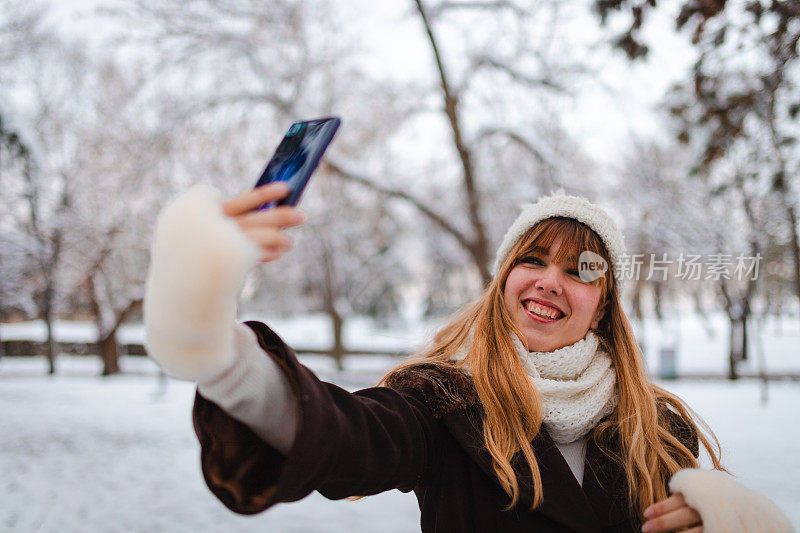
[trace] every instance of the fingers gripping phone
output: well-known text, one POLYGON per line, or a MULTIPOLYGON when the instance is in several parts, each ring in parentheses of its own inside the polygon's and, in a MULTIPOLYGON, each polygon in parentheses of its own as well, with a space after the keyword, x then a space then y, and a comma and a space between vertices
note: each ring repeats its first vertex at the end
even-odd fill
POLYGON ((255 187, 278 181, 286 182, 292 191, 280 201, 267 203, 261 206, 259 210, 267 209, 279 205, 296 205, 312 174, 317 167, 327 147, 332 140, 342 121, 337 117, 329 117, 312 120, 297 122, 291 125, 257 182, 255 187))

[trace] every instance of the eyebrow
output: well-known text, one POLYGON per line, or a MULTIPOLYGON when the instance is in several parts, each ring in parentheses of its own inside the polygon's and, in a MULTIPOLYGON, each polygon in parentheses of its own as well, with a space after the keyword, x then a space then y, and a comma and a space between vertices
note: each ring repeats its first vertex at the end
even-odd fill
MULTIPOLYGON (((535 246, 530 249, 527 253, 537 253, 543 255, 541 256, 547 257, 549 251, 544 248, 540 246, 535 246)), ((578 259, 575 255, 571 255, 566 258, 566 263, 577 263, 578 259)))

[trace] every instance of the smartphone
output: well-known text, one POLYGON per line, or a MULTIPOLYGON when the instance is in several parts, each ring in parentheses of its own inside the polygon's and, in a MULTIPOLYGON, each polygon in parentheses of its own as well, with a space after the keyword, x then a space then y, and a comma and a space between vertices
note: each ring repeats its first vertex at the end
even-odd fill
POLYGON ((328 117, 313 120, 296 122, 290 126, 283 139, 258 180, 255 187, 278 181, 286 181, 292 191, 280 201, 266 203, 257 209, 261 210, 266 209, 279 205, 289 205, 293 206, 297 204, 312 174, 317 167, 327 147, 332 140, 341 123, 340 117, 328 117))

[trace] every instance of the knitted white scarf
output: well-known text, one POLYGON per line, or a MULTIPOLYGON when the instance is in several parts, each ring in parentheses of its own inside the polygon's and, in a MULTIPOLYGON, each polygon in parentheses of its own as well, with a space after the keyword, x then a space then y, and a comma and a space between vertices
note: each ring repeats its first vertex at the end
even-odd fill
MULTIPOLYGON (((602 418, 612 412, 617 402, 615 391, 616 376, 610 356, 603 350, 595 333, 590 330, 585 337, 575 343, 550 352, 528 352, 517 336, 512 333, 512 339, 524 368, 532 382, 541 395, 543 404, 544 424, 552 439, 558 443, 569 443, 581 438, 590 432, 602 418)), ((453 357, 458 360, 463 359, 468 353, 472 338, 472 334, 453 357)))

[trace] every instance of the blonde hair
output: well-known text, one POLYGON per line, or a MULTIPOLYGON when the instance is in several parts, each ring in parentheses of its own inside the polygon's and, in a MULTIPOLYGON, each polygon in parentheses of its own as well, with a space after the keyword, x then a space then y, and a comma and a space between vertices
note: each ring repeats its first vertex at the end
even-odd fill
MULTIPOLYGON (((503 291, 510 271, 535 245, 548 250, 559 237, 563 240, 554 261, 560 263, 585 250, 592 251, 608 260, 609 256, 600 237, 587 226, 571 218, 554 217, 538 222, 517 241, 481 297, 464 308, 436 334, 433 343, 409 361, 392 370, 380 383, 395 372, 423 363, 469 367, 484 414, 483 434, 485 445, 491 455, 494 473, 510 499, 508 510, 519 501, 519 484, 511 463, 512 456, 521 451, 531 473, 534 491, 533 509, 543 502, 542 480, 531 442, 540 430, 543 418, 540 396, 523 369, 513 344, 510 331, 523 338, 504 306, 503 291), (473 339, 466 358, 453 362, 455 353, 468 339, 471 331, 473 339)), ((669 431, 668 422, 659 419, 658 403, 673 408, 696 434, 709 455, 714 468, 724 470, 720 462, 721 448, 712 431, 680 398, 650 382, 641 363, 643 358, 628 320, 622 308, 613 275, 610 269, 603 276, 591 282, 601 288, 600 308, 605 310, 596 331, 602 345, 611 356, 616 374, 617 406, 610 416, 595 427, 592 436, 600 449, 611 459, 623 467, 628 481, 629 507, 641 513, 652 503, 667 497, 667 481, 681 468, 699 466, 693 453, 669 431)))

